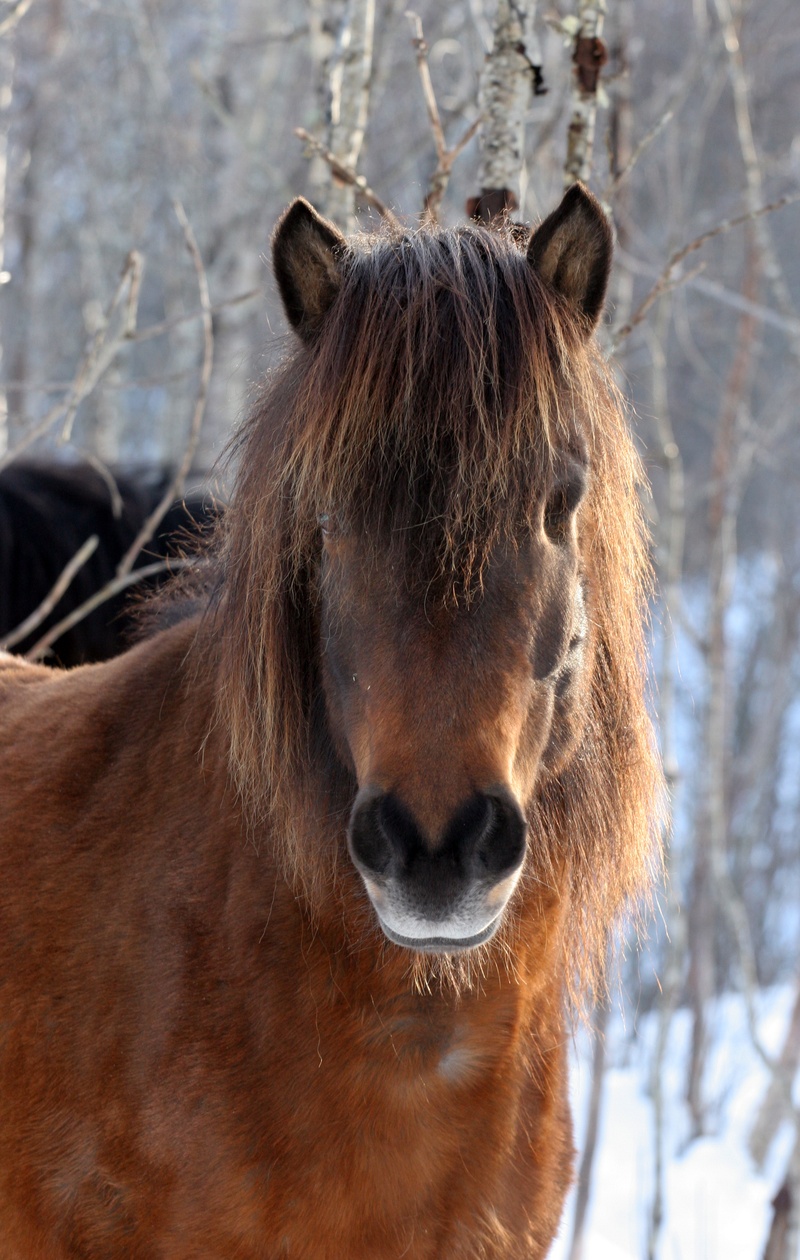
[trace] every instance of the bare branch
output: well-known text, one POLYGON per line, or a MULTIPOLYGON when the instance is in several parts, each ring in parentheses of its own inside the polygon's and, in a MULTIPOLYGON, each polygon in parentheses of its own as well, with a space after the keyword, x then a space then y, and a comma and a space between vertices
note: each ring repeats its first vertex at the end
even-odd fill
POLYGON ((41 625, 63 596, 78 572, 94 553, 99 543, 98 535, 92 535, 84 543, 78 551, 69 561, 49 593, 40 603, 37 608, 14 629, 0 640, 0 650, 7 650, 20 642, 41 625))
POLYGON ((143 263, 142 255, 132 250, 127 257, 120 280, 102 324, 83 356, 65 399, 54 406, 41 421, 30 429, 14 448, 0 457, 0 471, 28 448, 45 435, 60 421, 64 421, 60 442, 69 441, 74 417, 80 404, 95 388, 116 357, 124 342, 131 340, 135 328, 143 263), (112 332, 110 322, 121 306, 123 315, 112 332))
POLYGON ((447 152, 447 148, 440 116, 431 78, 428 59, 428 46, 425 40, 421 19, 415 12, 408 10, 405 15, 409 20, 413 32, 412 43, 415 49, 418 68, 428 116, 436 147, 437 157, 441 160, 447 152))
POLYGON ((10 12, 0 23, 0 37, 7 35, 14 29, 21 19, 27 12, 31 6, 33 0, 18 0, 10 12))
POLYGON ((182 204, 176 198, 173 202, 174 211, 183 230, 186 243, 196 270, 202 315, 204 338, 204 355, 200 381, 188 437, 179 467, 157 505, 147 518, 117 567, 117 575, 121 577, 130 572, 137 556, 142 548, 152 537, 160 522, 174 500, 182 494, 185 480, 191 468, 201 433, 213 363, 214 341, 210 298, 207 277, 195 236, 182 204))
POLYGON ((121 279, 108 310, 100 327, 95 334, 92 345, 77 376, 74 391, 66 410, 62 431, 59 440, 65 444, 70 440, 75 416, 80 403, 92 390, 113 361, 122 342, 130 339, 135 330, 143 266, 142 256, 135 250, 128 254, 121 279), (116 328, 112 330, 112 320, 121 310, 121 317, 116 328))
POLYGON ((104 462, 91 451, 79 450, 80 457, 94 469, 102 479, 108 491, 111 503, 112 514, 114 518, 118 520, 122 517, 124 506, 122 495, 114 475, 104 462))
POLYGON ((605 1067, 606 1035, 610 1010, 609 1002, 604 997, 598 1004, 594 1013, 592 1032, 593 1040, 592 1069, 590 1095, 578 1177, 576 1201, 568 1260, 581 1260, 583 1252, 584 1234, 591 1189, 592 1173, 597 1144, 601 1112, 605 1067))
POLYGON ((310 147, 313 153, 318 154, 330 167, 336 178, 355 187, 366 201, 386 220, 396 226, 400 226, 399 221, 390 209, 368 185, 365 178, 346 166, 316 138, 303 128, 294 128, 294 133, 310 147))
MULTIPOLYGON (((640 304, 633 316, 611 337, 611 353, 615 353, 621 343, 645 317, 655 301, 665 292, 674 287, 676 282, 675 271, 689 254, 698 250, 710 240, 726 233, 737 227, 783 208, 800 200, 800 194, 791 194, 783 197, 776 201, 722 222, 682 247, 673 254, 655 284, 640 304)), ((685 278, 677 277, 677 283, 685 278)))
POLYGON ((658 1012, 657 1034, 650 1071, 650 1091, 653 1107, 653 1194, 648 1214, 647 1259, 655 1258, 664 1215, 664 1125, 665 1109, 663 1069, 672 1017, 680 999, 688 942, 685 917, 681 912, 679 891, 682 885, 681 854, 674 844, 675 811, 680 782, 680 770, 676 734, 676 648, 675 623, 680 606, 687 507, 683 460, 672 421, 665 350, 671 303, 662 300, 658 308, 655 328, 646 327, 652 362, 652 403, 662 461, 667 473, 667 497, 658 538, 663 596, 661 651, 657 679, 659 699, 659 729, 667 791, 664 820, 663 847, 665 865, 667 946, 663 972, 663 993, 658 1012))
POLYGON ((653 142, 672 120, 675 114, 675 109, 671 106, 662 115, 650 130, 642 137, 625 165, 607 185, 603 195, 603 200, 608 202, 618 190, 620 186, 628 177, 640 159, 653 142))
MULTIPOLYGON (((344 168, 354 171, 357 167, 366 129, 371 84, 375 13, 375 0, 349 0, 330 71, 330 101, 328 142, 331 151, 344 168)), ((326 202, 326 213, 348 233, 355 226, 353 193, 349 190, 357 185, 334 178, 326 202)), ((336 171, 331 164, 331 171, 336 177, 336 171)))
MULTIPOLYGON (((739 292, 729 289, 701 274, 699 270, 680 275, 678 283, 683 287, 693 288, 725 306, 735 310, 754 314, 761 322, 780 329, 790 336, 800 334, 800 319, 786 319, 774 310, 758 302, 752 302, 742 296, 739 292)), ((650 278, 657 278, 660 274, 658 269, 629 253, 617 243, 615 252, 618 262, 622 262, 626 268, 635 273, 650 278)), ((669 288, 678 287, 671 284, 669 288)))
MULTIPOLYGON (((763 177, 751 119, 747 79, 739 41, 739 35, 729 0, 714 0, 724 39, 724 46, 727 54, 734 101, 734 111, 739 142, 747 183, 746 198, 754 219, 758 218, 757 207, 763 196, 763 177)), ((755 230, 757 245, 762 258, 764 271, 778 307, 784 317, 791 319, 797 314, 775 251, 768 227, 765 223, 757 222, 755 230)), ((800 356, 800 341, 793 339, 790 344, 795 356, 800 356)))
MULTIPOLYGON (((141 342, 155 338, 173 330, 181 326, 203 318, 202 310, 141 328, 129 339, 134 342, 141 342)), ((263 290, 257 287, 214 304, 210 308, 212 316, 229 308, 263 296, 263 290)))
POLYGON ((436 224, 439 220, 439 211, 449 181, 453 163, 477 132, 481 124, 481 117, 476 118, 452 149, 448 149, 430 74, 428 54, 429 50, 426 42, 420 17, 412 11, 407 11, 406 16, 410 21, 413 33, 412 42, 415 49, 423 92, 437 154, 437 165, 430 181, 424 204, 427 219, 436 224))
POLYGON ((176 571, 194 564, 202 564, 195 556, 185 559, 178 558, 158 561, 113 579, 50 629, 31 648, 25 655, 27 660, 35 661, 43 659, 51 645, 65 633, 85 618, 97 608, 129 587, 160 573, 176 571))
MULTIPOLYGON (((139 329, 127 340, 136 343, 154 339, 178 328, 202 319, 204 313, 200 310, 139 329)), ((71 382, 56 381, 39 383, 9 378, 0 381, 0 391, 24 385, 28 390, 38 393, 49 393, 60 392, 71 388, 71 382)), ((211 310, 212 316, 229 308, 263 296, 263 289, 252 289, 212 305, 211 310)), ((162 384, 166 381, 181 379, 183 373, 174 376, 140 377, 131 377, 119 384, 110 386, 106 388, 129 388, 148 387, 155 383, 162 384)), ((82 451, 83 456, 91 462, 91 455, 82 451)), ((18 448, 11 454, 16 456, 18 448)))
POLYGON ((800 984, 798 984, 788 1026, 776 1066, 776 1073, 771 1079, 761 1103, 749 1137, 749 1150, 756 1166, 762 1170, 770 1146, 786 1113, 786 1098, 791 1096, 792 1083, 796 1074, 800 1052, 800 984))

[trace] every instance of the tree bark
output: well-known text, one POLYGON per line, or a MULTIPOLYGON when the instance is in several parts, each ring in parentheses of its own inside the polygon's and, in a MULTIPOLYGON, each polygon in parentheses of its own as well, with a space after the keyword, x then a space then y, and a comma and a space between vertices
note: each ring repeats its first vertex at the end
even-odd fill
POLYGON ((762 1260, 796 1260, 798 1252, 798 1237, 800 1230, 800 1137, 795 1143, 784 1180, 772 1201, 773 1216, 769 1233, 762 1260))
POLYGON ((798 985, 790 1021, 774 1074, 763 1099, 750 1135, 749 1144, 750 1153, 757 1167, 761 1168, 780 1124, 787 1115, 787 1095, 791 1095, 791 1081, 796 1072, 800 1055, 800 985, 798 985))
POLYGON ((663 996, 658 1008, 658 1030, 650 1074, 650 1094, 653 1105, 653 1190, 648 1219, 646 1260, 656 1260, 664 1217, 665 1191, 665 1093, 663 1075, 672 1018, 680 1000, 687 952, 687 931, 679 895, 683 883, 679 849, 673 844, 675 810, 681 777, 676 734, 676 674, 677 647, 674 629, 680 605, 687 509, 684 465, 672 420, 665 350, 673 302, 666 296, 659 304, 657 321, 649 336, 652 365, 652 402, 661 457, 667 476, 667 500, 657 536, 660 575, 664 605, 660 663, 658 670, 659 724, 665 779, 668 792, 663 836, 666 886, 665 916, 667 932, 663 970, 663 996))
POLYGON ((493 48, 487 56, 480 84, 479 101, 482 123, 480 138, 479 196, 468 203, 468 214, 486 223, 498 215, 519 208, 520 178, 524 160, 524 122, 532 96, 544 92, 541 52, 534 28, 537 0, 499 0, 494 27, 493 48))
MULTIPOLYGON (((724 904, 730 888, 721 877, 727 871, 729 818, 728 795, 729 763, 728 713, 730 684, 726 619, 730 605, 736 562, 736 534, 744 471, 739 465, 741 414, 753 366, 755 320, 748 313, 740 319, 737 343, 718 419, 713 462, 713 489, 709 511, 710 543, 710 606, 707 636, 708 697, 703 734, 703 754, 707 766, 705 799, 701 804, 695 838, 695 858, 689 915, 690 956, 689 997, 693 1018, 691 1051, 687 1085, 687 1099, 692 1119, 692 1137, 700 1137, 706 1124, 703 1079, 708 1038, 707 1009, 716 987, 715 942, 718 909, 726 915, 741 914, 742 908, 724 904)), ((743 288, 745 295, 754 300, 758 292, 760 275, 759 258, 750 239, 743 288)))
MULTIPOLYGON (((15 60, 12 41, 8 38, 0 38, 0 283, 5 283, 8 278, 5 267, 8 138, 15 60)), ((10 443, 8 416, 9 412, 7 396, 5 390, 0 390, 0 456, 7 451, 10 443)), ((5 360, 5 346, 0 345, 0 368, 5 360)))
POLYGON ((593 1168, 600 1122, 605 1066, 606 1034, 610 1009, 608 1000, 603 997, 596 1008, 593 1029, 593 1051, 591 1088, 583 1148, 580 1164, 572 1235, 568 1260, 581 1260, 587 1211, 590 1198, 593 1168))
MULTIPOLYGON (((349 0, 340 33, 337 49, 332 59, 330 78, 330 124, 328 148, 342 165, 356 171, 363 144, 368 114, 372 68, 375 10, 375 0, 349 0)), ((353 185, 341 183, 332 175, 324 212, 347 233, 355 228, 355 189, 353 185)))
POLYGON ((567 141, 567 155, 564 170, 564 186, 568 187, 577 180, 587 182, 591 172, 592 155, 598 98, 598 88, 600 72, 607 59, 607 48, 601 38, 606 7, 605 0, 578 0, 578 20, 580 24, 576 34, 573 56, 574 65, 571 112, 567 141))

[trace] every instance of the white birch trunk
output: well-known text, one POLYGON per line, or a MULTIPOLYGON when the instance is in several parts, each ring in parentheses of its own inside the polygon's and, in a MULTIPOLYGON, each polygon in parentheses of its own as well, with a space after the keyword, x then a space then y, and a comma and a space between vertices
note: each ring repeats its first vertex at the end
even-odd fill
MULTIPOLYGON (((251 204, 254 196, 266 197, 274 175, 264 160, 270 128, 274 123, 274 88, 286 50, 281 40, 267 38, 272 16, 262 0, 247 0, 240 5, 241 31, 253 40, 254 46, 263 48, 258 75, 247 81, 247 90, 238 94, 237 115, 229 120, 219 142, 224 148, 225 179, 221 183, 216 221, 227 225, 223 239, 208 267, 208 278, 213 294, 228 296, 260 289, 264 281, 263 265, 253 242, 250 216, 240 213, 240 206, 251 204)), ((203 427, 196 455, 196 467, 202 471, 214 467, 232 429, 239 419, 253 373, 252 308, 250 302, 228 307, 215 320, 215 362, 219 365, 210 382, 207 415, 210 422, 203 427)), ((170 402, 170 414, 179 420, 172 425, 162 457, 167 466, 175 468, 182 458, 190 414, 188 408, 197 368, 200 337, 199 325, 179 326, 170 333, 170 351, 182 370, 170 402)), ((168 294, 175 305, 185 300, 187 270, 174 277, 168 294)))
MULTIPOLYGON (((336 52, 333 57, 330 80, 330 126, 328 148, 342 165, 355 171, 361 154, 368 114, 372 66, 375 11, 375 0, 349 0, 336 52)), ((342 184, 332 177, 324 209, 326 214, 347 233, 355 228, 355 190, 353 186, 342 184)))
MULTIPOLYGON (((5 284, 10 278, 5 269, 8 140, 9 119, 12 97, 15 60, 13 45, 10 37, 0 38, 0 284, 5 284)), ((10 443, 8 401, 5 389, 0 388, 0 457, 6 453, 10 443)), ((0 344, 0 372, 5 376, 5 346, 0 344)))
POLYGON ((680 891, 683 881, 679 850, 673 845, 675 808, 680 784, 680 769, 675 728, 677 657, 675 626, 679 617, 687 509, 683 459, 676 440, 671 413, 665 347, 672 315, 670 298, 661 301, 654 329, 648 330, 652 361, 652 402, 661 456, 667 475, 667 502, 656 540, 661 558, 659 566, 664 602, 661 656, 657 679, 659 699, 659 725, 665 778, 668 791, 663 839, 667 898, 665 910, 668 941, 663 969, 663 997, 658 1009, 658 1030, 650 1072, 650 1094, 653 1105, 653 1186, 647 1226, 646 1259, 656 1260, 665 1211, 665 1094, 663 1076, 671 1021, 680 1000, 688 948, 686 917, 681 908, 680 891))
POLYGON ((598 97, 597 92, 600 70, 607 57, 602 35, 606 6, 605 0, 578 0, 577 18, 579 25, 576 33, 573 57, 574 66, 570 120, 567 141, 567 155, 564 170, 564 186, 568 187, 577 180, 587 182, 590 177, 598 97))
POLYGON ((540 90, 542 58, 534 28, 537 0, 498 0, 492 51, 487 56, 479 93, 481 116, 479 185, 483 204, 475 208, 476 217, 487 219, 504 210, 513 210, 519 206, 520 179, 524 161, 524 123, 534 91, 540 90))
MULTIPOLYGON (((314 115, 310 131, 316 136, 327 136, 330 128, 329 112, 330 104, 330 81, 331 61, 336 49, 335 31, 341 27, 343 6, 340 0, 308 0, 309 34, 309 49, 312 65, 314 96, 314 115)), ((331 179, 331 171, 321 154, 314 152, 309 161, 308 176, 310 196, 313 203, 322 207, 326 201, 331 179)))

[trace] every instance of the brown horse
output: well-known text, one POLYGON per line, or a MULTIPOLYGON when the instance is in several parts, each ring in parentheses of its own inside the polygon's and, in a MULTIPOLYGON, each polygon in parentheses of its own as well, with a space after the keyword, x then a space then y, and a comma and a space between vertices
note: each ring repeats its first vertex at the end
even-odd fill
POLYGON ((169 624, 120 659, 63 673, 4 657, 0 677, 0 1250, 3 1260, 234 1260, 464 1260, 544 1257, 558 1223, 574 1160, 565 1066, 570 994, 597 979, 613 918, 646 879, 657 774, 643 697, 641 616, 646 564, 636 492, 637 462, 613 387, 592 344, 610 265, 610 232, 599 205, 577 185, 521 249, 510 233, 468 227, 345 240, 302 200, 290 207, 274 234, 274 266, 298 348, 267 387, 241 438, 238 489, 219 531, 213 592, 169 610, 169 624))

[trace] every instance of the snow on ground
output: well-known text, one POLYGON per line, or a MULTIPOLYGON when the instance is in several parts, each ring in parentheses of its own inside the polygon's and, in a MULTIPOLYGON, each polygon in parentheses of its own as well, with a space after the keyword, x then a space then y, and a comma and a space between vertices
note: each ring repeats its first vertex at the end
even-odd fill
MULTIPOLYGON (((771 1221, 770 1201, 781 1181, 788 1160, 791 1137, 788 1126, 776 1136, 763 1173, 755 1168, 746 1147, 753 1120, 768 1083, 768 1074, 750 1041, 743 1000, 730 996, 715 1003, 711 1016, 713 1039, 705 1078, 710 1103, 708 1136, 689 1143, 689 1118, 684 1100, 690 1021, 687 1011, 677 1011, 672 1023, 663 1076, 665 1104, 665 1211, 658 1260, 760 1260, 771 1221)), ((612 1021, 607 1037, 607 1063, 600 1126, 582 1260, 642 1260, 646 1253, 647 1225, 653 1191, 653 1108, 649 1093, 649 1079, 657 1028, 656 1015, 642 1018, 634 1036, 620 1018, 612 1021)), ((758 996, 759 1035, 770 1054, 778 1051, 788 1022, 792 993, 782 988, 758 996)), ((581 1145, 591 1077, 591 1058, 588 1034, 576 1036, 573 1056, 572 1087, 577 1145, 581 1145)), ((572 1230, 573 1192, 549 1260, 566 1260, 572 1230)))

